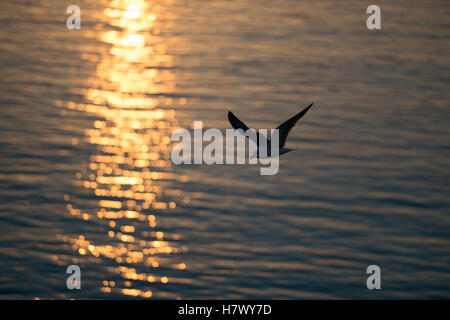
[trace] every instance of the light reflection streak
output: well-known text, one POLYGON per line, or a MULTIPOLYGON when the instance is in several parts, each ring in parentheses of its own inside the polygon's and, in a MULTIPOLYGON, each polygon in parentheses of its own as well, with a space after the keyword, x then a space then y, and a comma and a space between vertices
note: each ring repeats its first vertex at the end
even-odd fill
MULTIPOLYGON (((159 13, 152 12, 145 1, 114 0, 104 12, 107 22, 115 29, 102 32, 100 40, 111 45, 110 51, 99 62, 96 73, 90 80, 90 87, 84 93, 87 103, 69 103, 68 107, 91 113, 99 117, 93 128, 86 131, 87 141, 96 146, 98 153, 91 156, 90 161, 77 177, 83 188, 90 189, 98 199, 98 210, 94 213, 84 212, 68 202, 67 207, 70 214, 86 221, 91 220, 102 222, 105 229, 105 244, 97 244, 83 235, 68 239, 73 249, 81 256, 90 255, 97 258, 105 258, 115 261, 118 266, 110 270, 124 278, 123 284, 105 279, 100 290, 106 294, 114 290, 125 295, 149 298, 153 296, 152 290, 132 289, 132 280, 146 281, 150 284, 156 282, 163 284, 187 281, 152 272, 138 272, 132 265, 145 265, 148 271, 159 268, 163 262, 159 259, 159 255, 169 255, 179 253, 183 249, 175 245, 181 236, 157 230, 157 212, 176 208, 175 201, 164 201, 164 195, 181 195, 180 190, 165 190, 155 181, 174 180, 178 179, 166 169, 170 167, 170 135, 175 122, 175 111, 166 108, 174 101, 165 95, 172 93, 175 85, 174 77, 170 70, 173 58, 165 53, 165 46, 155 40, 153 35, 159 32, 155 25, 159 13)), ((177 270, 187 269, 184 263, 173 263, 165 267, 177 270)), ((179 102, 185 104, 184 98, 179 102)))

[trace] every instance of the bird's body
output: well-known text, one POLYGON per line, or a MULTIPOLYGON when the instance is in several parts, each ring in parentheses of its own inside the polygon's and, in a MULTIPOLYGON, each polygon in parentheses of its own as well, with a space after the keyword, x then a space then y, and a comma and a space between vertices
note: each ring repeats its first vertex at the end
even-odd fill
MULTIPOLYGON (((312 102, 311 104, 300 112, 277 127, 279 131, 279 147, 278 154, 274 155, 271 154, 271 137, 266 137, 258 133, 256 135, 256 140, 252 140, 257 144, 257 149, 251 157, 262 158, 270 158, 274 156, 278 156, 289 152, 296 149, 286 148, 284 147, 286 142, 287 137, 290 131, 300 118, 302 118, 313 104, 312 102), (267 147, 264 148, 260 146, 260 139, 265 139, 266 141, 265 146, 267 147)), ((228 113, 228 118, 230 123, 235 130, 241 129, 244 133, 250 128, 246 125, 240 120, 230 111, 228 113)))

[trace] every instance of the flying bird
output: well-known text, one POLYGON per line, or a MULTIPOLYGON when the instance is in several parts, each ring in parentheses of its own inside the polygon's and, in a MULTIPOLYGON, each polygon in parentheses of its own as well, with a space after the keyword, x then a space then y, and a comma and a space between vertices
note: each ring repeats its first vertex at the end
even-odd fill
MULTIPOLYGON (((296 149, 286 148, 284 147, 286 143, 287 137, 290 131, 295 125, 299 119, 303 117, 313 104, 312 102, 310 105, 291 118, 287 120, 281 124, 275 129, 279 129, 279 155, 287 153, 296 149)), ((266 137, 261 134, 257 132, 256 135, 256 140, 252 139, 252 141, 256 143, 257 149, 252 157, 260 158, 260 139, 267 139, 267 157, 270 157, 271 149, 270 145, 271 141, 270 137, 266 137)), ((230 123, 235 130, 241 129, 245 133, 249 128, 245 123, 240 120, 230 111, 228 113, 228 118, 230 123)), ((248 137, 251 139, 251 137, 247 136, 248 137)))

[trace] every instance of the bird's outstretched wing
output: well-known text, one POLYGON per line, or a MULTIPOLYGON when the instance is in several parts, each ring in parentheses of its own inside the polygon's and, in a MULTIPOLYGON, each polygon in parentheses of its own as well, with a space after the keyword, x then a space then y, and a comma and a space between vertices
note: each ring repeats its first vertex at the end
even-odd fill
POLYGON ((300 112, 277 127, 278 130, 279 128, 279 148, 280 148, 284 147, 288 135, 293 126, 295 125, 300 118, 302 118, 313 104, 312 102, 311 104, 300 112))
POLYGON ((242 129, 244 132, 248 130, 250 128, 246 125, 240 120, 230 111, 228 113, 228 118, 230 123, 235 130, 240 129, 242 129))
MULTIPOLYGON (((247 125, 240 120, 230 111, 228 113, 228 118, 230 123, 235 130, 241 129, 245 132, 244 133, 250 128, 247 125)), ((249 136, 247 136, 249 139, 256 143, 257 146, 259 146, 259 141, 260 135, 257 131, 256 134, 256 139, 251 139, 251 137, 249 136)))

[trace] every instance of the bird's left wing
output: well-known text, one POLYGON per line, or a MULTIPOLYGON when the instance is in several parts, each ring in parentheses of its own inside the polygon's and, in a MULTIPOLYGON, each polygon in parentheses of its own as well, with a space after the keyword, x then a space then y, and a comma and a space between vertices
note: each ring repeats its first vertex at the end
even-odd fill
MULTIPOLYGON (((235 116, 230 110, 228 113, 228 118, 230 123, 235 130, 242 129, 244 133, 248 130, 249 130, 249 127, 235 116)), ((252 139, 252 137, 251 136, 247 136, 249 139, 256 143, 257 146, 259 146, 259 133, 255 131, 256 133, 256 139, 252 139)))
POLYGON ((278 130, 279 128, 279 148, 285 147, 284 146, 289 132, 301 117, 302 118, 313 104, 312 102, 311 104, 300 112, 277 127, 278 130))
POLYGON ((228 113, 228 118, 230 123, 234 129, 242 129, 244 132, 248 130, 250 128, 246 125, 240 120, 230 111, 228 113))

